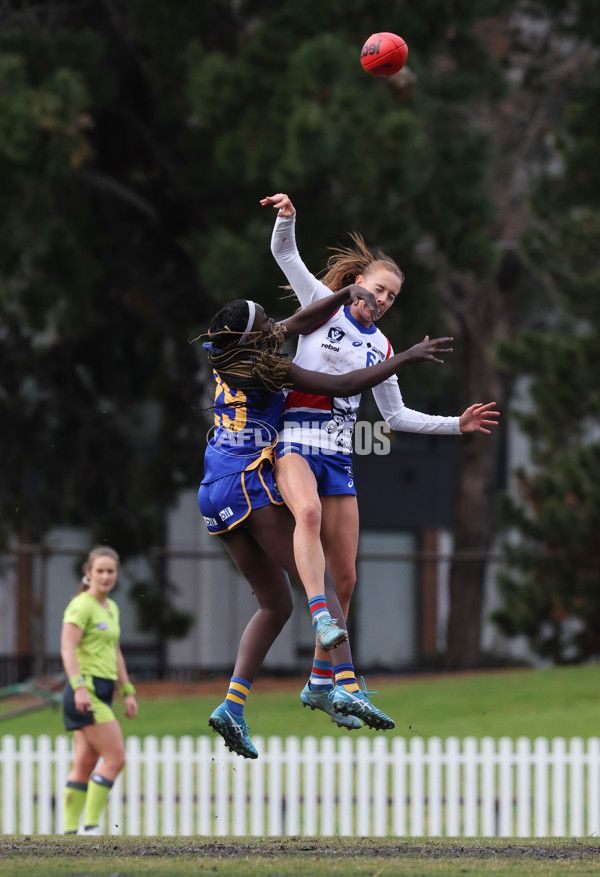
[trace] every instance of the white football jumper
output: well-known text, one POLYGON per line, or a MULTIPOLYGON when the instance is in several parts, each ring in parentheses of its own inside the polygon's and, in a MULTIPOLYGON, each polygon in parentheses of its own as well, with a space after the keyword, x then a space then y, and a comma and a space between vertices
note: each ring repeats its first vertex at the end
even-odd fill
MULTIPOLYGON (((368 329, 354 319, 348 307, 342 307, 328 320, 309 334, 300 336, 294 362, 303 368, 333 374, 339 374, 372 365, 394 355, 389 340, 373 323, 368 329)), ((283 425, 279 438, 280 442, 300 442, 313 448, 351 452, 353 431, 361 396, 332 398, 289 391, 283 425)), ((421 413, 405 406, 399 387, 397 376, 393 375, 371 390, 383 418, 393 430, 418 433, 460 435, 459 417, 446 417, 421 413)), ((301 259, 295 241, 295 217, 277 217, 273 230, 271 246, 272 252, 303 307, 330 295, 332 291, 311 274, 301 259)))

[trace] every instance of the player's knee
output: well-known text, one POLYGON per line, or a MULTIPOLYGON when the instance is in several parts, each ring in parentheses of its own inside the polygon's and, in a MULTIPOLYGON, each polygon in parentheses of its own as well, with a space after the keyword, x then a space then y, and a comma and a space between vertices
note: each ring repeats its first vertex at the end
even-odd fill
POLYGON ((282 627, 289 619, 293 610, 293 602, 291 594, 281 594, 275 603, 272 604, 270 608, 276 615, 279 622, 282 627))
POLYGON ((296 509, 295 514, 296 524, 304 529, 316 531, 320 533, 322 511, 320 502, 311 500, 304 503, 296 509))
POLYGON ((351 566, 338 572, 335 578, 337 593, 341 604, 344 605, 349 603, 355 588, 356 580, 356 574, 355 567, 351 566))
POLYGON ((116 773, 120 772, 125 766, 126 762, 126 755, 124 750, 118 750, 110 754, 110 757, 105 760, 109 763, 111 769, 116 773))

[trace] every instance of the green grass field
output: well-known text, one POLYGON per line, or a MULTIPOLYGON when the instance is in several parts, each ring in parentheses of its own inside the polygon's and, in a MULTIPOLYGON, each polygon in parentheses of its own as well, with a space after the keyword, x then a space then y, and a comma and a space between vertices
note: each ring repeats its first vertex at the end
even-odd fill
POLYGON ((217 874, 221 877, 301 877, 395 877, 442 877, 458 875, 502 875, 508 877, 530 877, 599 874, 600 841, 555 840, 551 841, 461 840, 428 841, 397 839, 346 839, 256 838, 251 840, 226 838, 204 842, 197 838, 166 840, 75 838, 11 838, 0 841, 0 874, 9 877, 28 877, 33 870, 45 877, 86 877, 96 875, 115 877, 143 874, 153 877, 186 877, 217 874))
MULTIPOLYGON (((588 737, 600 734, 600 666, 591 665, 583 667, 556 668, 545 670, 517 670, 445 675, 432 677, 381 677, 376 680, 374 702, 395 719, 397 727, 393 733, 407 737, 418 735, 429 737, 503 736, 588 737)), ((254 735, 269 736, 344 734, 320 712, 303 709, 298 696, 306 679, 291 680, 285 690, 273 689, 268 680, 258 678, 249 699, 245 714, 254 735)), ((207 720, 213 708, 223 699, 228 682, 224 678, 221 693, 184 698, 144 698, 142 685, 139 718, 121 723, 125 734, 191 736, 210 733, 207 720)), ((0 722, 0 734, 48 734, 55 736, 64 733, 60 709, 47 709, 27 716, 0 722)), ((116 713, 122 714, 122 704, 117 700, 116 713)), ((366 729, 360 733, 376 734, 366 729)))
MULTIPOLYGON (((495 875, 523 877, 600 874, 600 842, 597 838, 553 840, 456 839, 430 840, 395 838, 180 838, 174 839, 126 838, 0 837, 0 877, 28 877, 33 868, 45 877, 128 877, 144 873, 148 877, 189 877, 195 875, 278 877, 394 877, 454 877, 460 875, 495 875)), ((430 736, 590 737, 600 733, 599 666, 542 670, 517 670, 443 676, 378 679, 376 702, 397 720, 396 734, 430 736)), ((302 709, 297 697, 305 679, 292 680, 286 688, 258 679, 245 712, 255 735, 343 735, 322 713, 302 709)), ((195 735, 209 733, 206 720, 222 694, 169 698, 144 698, 141 685, 140 716, 133 722, 123 722, 124 731, 140 735, 195 735)), ((0 734, 64 734, 59 710, 47 710, 0 723, 0 734)))

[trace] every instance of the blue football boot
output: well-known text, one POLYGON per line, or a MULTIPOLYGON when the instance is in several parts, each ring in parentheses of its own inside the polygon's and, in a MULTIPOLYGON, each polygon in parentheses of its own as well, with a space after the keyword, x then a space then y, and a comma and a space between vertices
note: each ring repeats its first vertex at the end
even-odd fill
POLYGON ((249 728, 243 717, 236 716, 230 712, 225 702, 213 711, 208 723, 213 730, 222 736, 228 749, 246 758, 256 759, 259 755, 249 736, 249 728))
POLYGON ((318 646, 325 652, 329 651, 347 640, 348 636, 347 631, 339 627, 336 623, 336 619, 334 619, 328 614, 322 614, 318 619, 315 626, 316 640, 318 646))
POLYGON ((387 730, 395 728, 395 722, 372 704, 367 697, 378 692, 367 692, 364 678, 361 677, 362 690, 352 692, 341 686, 335 686, 333 697, 333 707, 335 711, 347 716, 352 715, 358 718, 369 727, 379 730, 387 730))
POLYGON ((310 690, 308 682, 300 694, 300 698, 304 706, 310 706, 312 710, 319 709, 325 712, 331 717, 331 721, 341 727, 351 730, 356 730, 362 727, 361 721, 352 715, 344 715, 340 712, 336 712, 333 705, 334 688, 323 691, 310 690))

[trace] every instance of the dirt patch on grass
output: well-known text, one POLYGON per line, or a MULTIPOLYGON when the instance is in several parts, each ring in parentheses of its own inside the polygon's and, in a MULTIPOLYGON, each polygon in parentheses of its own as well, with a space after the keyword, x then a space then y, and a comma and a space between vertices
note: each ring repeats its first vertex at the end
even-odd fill
POLYGON ((165 841, 135 838, 34 838, 26 837, 0 841, 0 855, 25 855, 37 857, 106 855, 165 857, 189 856, 215 858, 299 856, 349 858, 388 858, 416 857, 426 859, 508 859, 597 860, 600 853, 600 842, 569 840, 527 840, 512 842, 506 840, 464 841, 459 839, 415 841, 383 839, 311 839, 294 837, 216 842, 182 838, 165 841))

